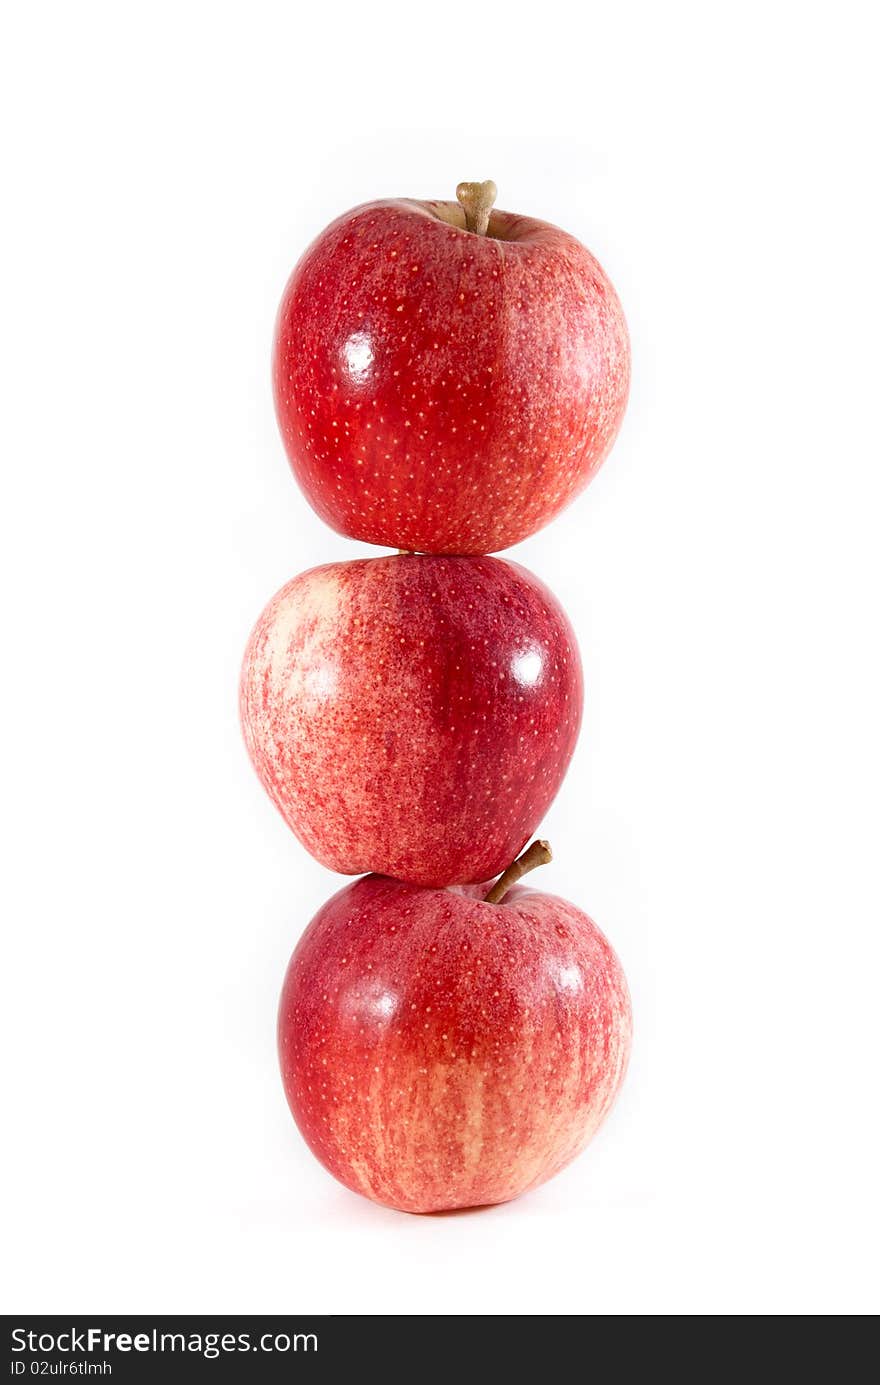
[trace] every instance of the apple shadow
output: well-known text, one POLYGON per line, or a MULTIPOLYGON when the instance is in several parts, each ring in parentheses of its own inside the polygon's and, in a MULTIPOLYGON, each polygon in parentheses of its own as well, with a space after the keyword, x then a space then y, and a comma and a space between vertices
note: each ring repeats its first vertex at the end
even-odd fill
POLYGON ((431 1212, 410 1214, 430 1219, 435 1219, 463 1217, 487 1213, 503 1207, 506 1203, 489 1203, 464 1207, 441 1209, 431 1212))

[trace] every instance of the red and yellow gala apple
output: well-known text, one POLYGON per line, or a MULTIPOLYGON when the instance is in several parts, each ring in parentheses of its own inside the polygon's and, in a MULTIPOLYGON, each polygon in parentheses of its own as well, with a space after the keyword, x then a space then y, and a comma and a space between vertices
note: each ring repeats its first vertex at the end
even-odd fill
POLYGON ((593 477, 613 443, 625 411, 631 362, 626 326, 614 288, 594 256, 571 235, 541 220, 490 209, 482 185, 461 185, 461 203, 391 199, 357 207, 330 225, 305 252, 286 286, 277 320, 273 359, 274 394, 280 429, 292 468, 315 511, 339 532, 360 540, 406 550, 460 554, 487 554, 517 543, 552 519, 593 477))
POLYGON ((400 555, 324 565, 296 577, 275 596, 258 620, 246 650, 241 679, 241 716, 248 751, 263 784, 290 827, 319 861, 342 874, 375 872, 429 887, 488 880, 506 867, 536 829, 562 781, 578 735, 583 701, 581 666, 573 632, 554 596, 525 568, 496 558, 400 555))
POLYGON ((425 889, 370 875, 343 889, 318 912, 293 954, 282 990, 278 1034, 283 1083, 294 1119, 315 1155, 344 1185, 376 1201, 409 1212, 431 1212, 507 1201, 551 1178, 582 1150, 605 1117, 623 1079, 629 1053, 631 1022, 628 992, 621 966, 606 939, 586 915, 565 900, 522 887, 510 888, 499 903, 485 902, 486 888, 425 889))

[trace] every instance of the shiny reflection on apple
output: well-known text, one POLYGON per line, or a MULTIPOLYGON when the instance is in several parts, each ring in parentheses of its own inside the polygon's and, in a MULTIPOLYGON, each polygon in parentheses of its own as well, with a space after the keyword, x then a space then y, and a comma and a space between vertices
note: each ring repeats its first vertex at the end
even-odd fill
POLYGON ((347 997, 346 1008, 360 1020, 372 1020, 384 1025, 394 1019, 400 1006, 400 996, 380 981, 376 981, 367 988, 351 992, 347 997))
POLYGON ((326 702, 332 700, 337 691, 339 675, 337 666, 334 662, 324 661, 307 670, 305 676, 305 687, 308 694, 314 699, 320 702, 326 702))
POLYGON ((563 965, 556 968, 554 979, 559 990, 571 994, 579 994, 583 989, 583 978, 580 968, 575 965, 563 965))
POLYGON ((543 660, 541 652, 533 649, 519 653, 512 661, 511 669, 514 678, 522 687, 535 687, 540 680, 543 670, 543 660))

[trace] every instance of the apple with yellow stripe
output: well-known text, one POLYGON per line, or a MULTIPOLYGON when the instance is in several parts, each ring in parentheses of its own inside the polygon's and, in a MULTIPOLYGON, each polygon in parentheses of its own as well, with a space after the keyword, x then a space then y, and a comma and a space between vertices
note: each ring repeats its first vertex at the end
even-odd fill
POLYGON ((631 1038, 631 1012, 626 982, 618 958, 596 925, 570 902, 514 883, 527 871, 550 858, 549 846, 539 840, 492 885, 427 889, 377 875, 364 877, 329 899, 308 927, 290 961, 280 1003, 278 1038, 283 1082, 293 1117, 314 1154, 341 1183, 377 1202, 408 1212, 425 1213, 504 1202, 548 1180, 582 1151, 611 1107, 625 1073, 631 1038))

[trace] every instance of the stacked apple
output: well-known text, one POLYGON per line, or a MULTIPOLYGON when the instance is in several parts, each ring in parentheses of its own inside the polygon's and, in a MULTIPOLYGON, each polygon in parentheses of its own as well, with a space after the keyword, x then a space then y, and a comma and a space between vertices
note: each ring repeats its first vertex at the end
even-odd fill
POLYGON ((582 1149, 607 1113, 626 1071, 631 1025, 627 986, 616 955, 592 921, 570 903, 514 883, 551 854, 542 840, 519 856, 556 794, 574 750, 582 714, 582 675, 575 637, 560 604, 532 573, 491 555, 537 531, 586 485, 614 442, 630 385, 628 337, 619 302, 599 263, 573 237, 541 221, 494 210, 494 184, 460 184, 456 202, 383 201, 360 207, 337 219, 305 252, 283 293, 274 346, 275 407, 291 465, 316 512, 344 535, 399 550, 395 555, 320 566, 293 579, 271 600, 254 628, 242 665, 241 714, 247 747, 262 784, 300 841, 326 867, 363 878, 338 892, 315 916, 291 958, 280 1003, 279 1046, 284 1086, 293 1116, 316 1156, 347 1186, 389 1206, 418 1213, 505 1201, 551 1177, 582 1149))

